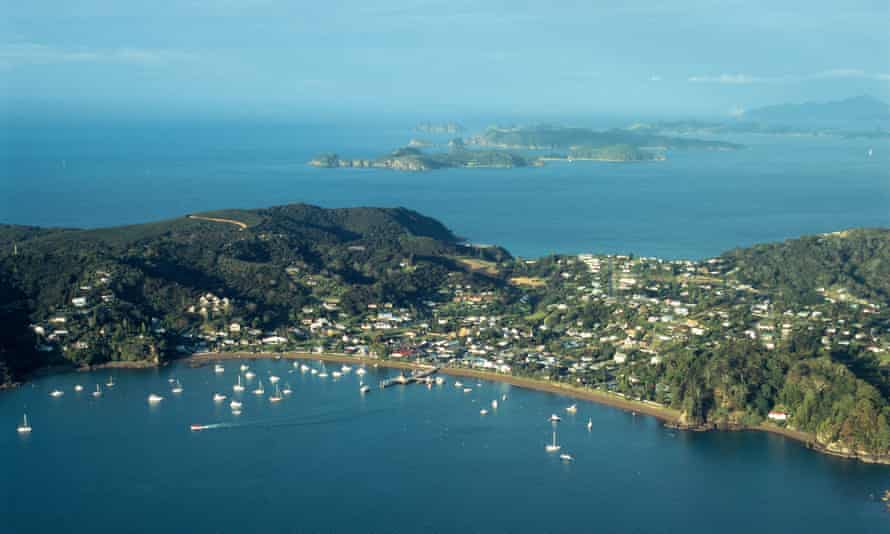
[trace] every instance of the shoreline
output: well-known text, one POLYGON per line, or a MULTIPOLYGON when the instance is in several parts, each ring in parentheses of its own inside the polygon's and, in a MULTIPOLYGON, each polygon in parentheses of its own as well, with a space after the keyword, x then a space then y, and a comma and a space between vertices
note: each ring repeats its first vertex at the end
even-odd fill
MULTIPOLYGON (((817 442, 814 435, 764 422, 756 426, 686 425, 681 423, 681 414, 678 410, 648 402, 627 399, 598 390, 584 389, 572 385, 549 382, 542 380, 458 367, 440 367, 438 372, 445 375, 506 383, 516 387, 588 401, 633 413, 639 413, 654 417, 668 427, 688 431, 740 431, 763 432, 779 436, 801 444, 807 448, 826 455, 874 464, 890 465, 890 458, 844 450, 836 450, 817 442)), ((196 367, 227 360, 263 360, 272 359, 295 360, 310 360, 369 365, 377 367, 412 370, 427 370, 435 366, 411 362, 356 356, 343 353, 288 352, 245 352, 199 353, 160 363, 143 361, 109 362, 99 365, 80 367, 75 366, 67 367, 53 366, 37 370, 32 377, 46 376, 60 371, 81 372, 112 368, 146 369, 181 363, 196 367)), ((9 390, 22 384, 13 384, 9 390)))

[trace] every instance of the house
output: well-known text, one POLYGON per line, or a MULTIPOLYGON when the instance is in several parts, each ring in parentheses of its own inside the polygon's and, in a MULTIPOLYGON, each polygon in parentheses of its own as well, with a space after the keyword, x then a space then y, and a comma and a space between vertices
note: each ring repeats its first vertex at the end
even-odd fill
POLYGON ((787 421, 788 417, 789 417, 787 413, 783 411, 773 410, 768 413, 768 419, 778 422, 783 422, 787 421))

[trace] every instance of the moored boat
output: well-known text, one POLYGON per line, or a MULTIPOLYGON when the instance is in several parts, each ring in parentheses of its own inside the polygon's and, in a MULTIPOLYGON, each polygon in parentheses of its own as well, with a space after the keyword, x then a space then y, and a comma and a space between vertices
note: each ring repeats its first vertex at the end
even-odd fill
POLYGON ((152 404, 158 403, 163 400, 163 397, 159 395, 152 393, 148 396, 148 402, 152 404))
POLYGON ((237 382, 233 387, 233 391, 237 392, 241 392, 245 389, 241 382, 241 378, 239 374, 237 382))
POLYGON ((221 402, 225 400, 226 400, 227 396, 223 394, 219 393, 214 393, 213 397, 213 401, 216 402, 221 402))
POLYGON ((64 392, 60 390, 53 390, 50 394, 51 397, 60 397, 64 395, 64 392))
POLYGON ((17 433, 32 433, 32 427, 30 426, 26 413, 23 416, 23 423, 17 427, 17 433))
POLYGON ((556 452, 560 450, 561 446, 557 442, 557 435, 555 430, 552 435, 553 436, 551 444, 546 445, 545 450, 548 452, 556 452))

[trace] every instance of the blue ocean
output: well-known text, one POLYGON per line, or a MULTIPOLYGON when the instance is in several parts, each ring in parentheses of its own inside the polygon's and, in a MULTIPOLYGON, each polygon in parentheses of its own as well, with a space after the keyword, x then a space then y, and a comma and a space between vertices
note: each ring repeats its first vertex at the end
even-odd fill
POLYGON ((736 247, 853 227, 890 226, 890 140, 844 139, 829 137, 744 136, 727 139, 747 146, 734 152, 671 151, 667 161, 634 164, 588 162, 552 163, 542 168, 508 169, 451 169, 418 174, 375 169, 317 169, 306 164, 316 153, 335 152, 350 157, 374 157, 406 144, 412 137, 431 138, 412 130, 413 123, 346 122, 317 124, 245 122, 158 122, 40 122, 12 123, 0 133, 0 223, 77 227, 91 227, 137 223, 181 216, 185 213, 235 207, 249 208, 298 202, 330 207, 363 206, 405 206, 438 219, 471 242, 499 244, 519 256, 583 252, 624 253, 671 258, 705 258, 736 247))
MULTIPOLYGON (((291 385, 295 393, 278 404, 246 393, 240 417, 228 408, 238 364, 227 361, 225 374, 179 364, 167 368, 53 375, 0 396, 0 532, 516 532, 887 532, 890 517, 877 497, 890 486, 890 469, 816 454, 799 443, 760 433, 676 433, 652 419, 585 402, 558 426, 558 440, 577 460, 568 464, 544 450, 554 430, 546 418, 572 402, 562 397, 482 381, 468 394, 449 383, 432 388, 408 385, 360 396, 355 373, 335 381, 297 372, 285 361, 251 362, 261 380, 274 373, 291 385), (87 393, 111 375, 118 384, 96 399, 87 393), (13 430, 27 412, 35 431, 24 437, 13 430), (507 399, 485 417, 478 410, 506 394, 507 399), (192 423, 220 425, 199 433, 188 430, 192 423), (169 378, 182 382, 184 393, 172 394, 169 378), (226 403, 213 403, 214 391, 228 394, 226 403), (165 397, 153 406, 145 401, 151 392, 165 397), (56 387, 66 393, 57 399, 48 395, 56 387)), ((731 152, 672 151, 665 162, 626 164, 579 162, 509 170, 446 170, 419 174, 367 169, 316 169, 305 164, 316 153, 334 151, 349 157, 373 157, 425 135, 412 131, 412 122, 334 121, 330 122, 160 121, 6 123, 0 131, 0 223, 69 227, 93 227, 139 223, 207 210, 304 202, 327 207, 402 205, 438 219, 470 242, 500 244, 518 256, 584 252, 624 253, 671 258, 706 258, 736 247, 853 227, 890 226, 890 143, 886 140, 761 136, 729 137, 747 148, 731 152)), ((367 381, 374 384, 392 371, 369 369, 367 381)))

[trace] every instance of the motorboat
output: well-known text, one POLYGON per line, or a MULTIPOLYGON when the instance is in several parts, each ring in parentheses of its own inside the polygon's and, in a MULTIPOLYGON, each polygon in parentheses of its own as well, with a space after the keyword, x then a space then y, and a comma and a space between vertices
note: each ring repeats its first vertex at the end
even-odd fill
POLYGON ((219 393, 214 393, 213 397, 213 401, 216 402, 221 402, 227 399, 227 396, 223 394, 219 393))
POLYGON ((158 403, 163 400, 163 397, 159 395, 153 393, 149 395, 147 400, 150 404, 154 404, 158 403))
POLYGON ((51 397, 60 397, 64 395, 64 392, 60 390, 56 389, 58 390, 53 390, 50 394, 51 397))

